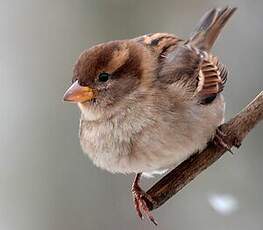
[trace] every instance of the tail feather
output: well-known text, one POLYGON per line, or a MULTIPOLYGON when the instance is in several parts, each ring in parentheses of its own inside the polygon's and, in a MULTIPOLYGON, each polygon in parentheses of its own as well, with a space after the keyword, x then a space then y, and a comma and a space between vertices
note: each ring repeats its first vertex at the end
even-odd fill
POLYGON ((205 51, 209 51, 212 47, 220 32, 226 23, 236 10, 237 8, 226 7, 222 9, 216 8, 212 9, 204 15, 200 22, 194 31, 192 35, 189 40, 190 44, 193 45, 198 48, 205 51))

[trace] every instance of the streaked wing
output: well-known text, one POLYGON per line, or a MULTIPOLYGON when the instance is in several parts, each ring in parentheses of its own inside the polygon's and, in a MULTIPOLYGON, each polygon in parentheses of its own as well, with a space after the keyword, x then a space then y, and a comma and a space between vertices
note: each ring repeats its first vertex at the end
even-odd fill
POLYGON ((227 79, 227 71, 226 67, 219 62, 218 58, 212 55, 205 52, 199 50, 188 45, 184 45, 179 47, 178 47, 173 51, 167 54, 159 74, 159 80, 164 83, 171 84, 175 82, 178 82, 183 85, 187 86, 188 90, 192 91, 193 96, 199 97, 201 103, 204 104, 211 102, 223 89, 227 79))
POLYGON ((148 34, 138 37, 134 39, 135 41, 140 43, 144 45, 153 51, 153 52, 157 57, 162 58, 162 54, 163 55, 170 49, 176 46, 181 42, 184 41, 172 34, 164 33, 151 33, 153 34, 148 34))

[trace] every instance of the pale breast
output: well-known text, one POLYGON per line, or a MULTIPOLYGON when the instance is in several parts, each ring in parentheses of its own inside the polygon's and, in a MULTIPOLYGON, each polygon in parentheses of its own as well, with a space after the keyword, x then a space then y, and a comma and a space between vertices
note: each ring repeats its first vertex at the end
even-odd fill
POLYGON ((82 119, 80 121, 80 142, 84 152, 87 153, 94 163, 96 165, 111 172, 118 172, 122 173, 133 172, 134 170, 131 166, 131 160, 133 144, 133 138, 145 128, 151 121, 146 119, 142 116, 138 116, 135 111, 131 116, 127 115, 123 116, 120 114, 116 117, 101 122, 95 121, 86 121, 82 119))
POLYGON ((221 124, 224 116, 224 104, 222 96, 218 96, 212 104, 203 106, 197 105, 189 106, 187 110, 170 112, 164 111, 158 111, 159 114, 141 111, 137 113, 133 112, 129 115, 122 117, 116 117, 103 122, 88 122, 81 119, 80 128, 80 139, 83 150, 87 153, 94 163, 96 165, 111 172, 128 173, 147 172, 174 167, 194 153, 203 149, 214 134, 217 126, 221 124))

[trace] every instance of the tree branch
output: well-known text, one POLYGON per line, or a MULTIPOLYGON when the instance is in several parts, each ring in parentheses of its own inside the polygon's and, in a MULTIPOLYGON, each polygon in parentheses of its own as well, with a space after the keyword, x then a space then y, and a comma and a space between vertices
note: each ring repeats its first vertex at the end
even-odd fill
MULTIPOLYGON (((152 210, 158 208, 179 191, 191 181, 199 174, 204 170, 211 165, 221 157, 227 150, 219 147, 217 147, 210 143, 205 150, 200 153, 192 155, 191 157, 183 162, 160 180, 147 191, 148 193, 156 203, 152 204, 147 202, 148 207, 152 210)), ((263 119, 263 90, 257 97, 238 114, 233 118, 229 121, 221 126, 221 130, 226 134, 227 144, 231 147, 235 146, 238 147, 240 146, 242 141, 248 133, 257 123, 263 119)))

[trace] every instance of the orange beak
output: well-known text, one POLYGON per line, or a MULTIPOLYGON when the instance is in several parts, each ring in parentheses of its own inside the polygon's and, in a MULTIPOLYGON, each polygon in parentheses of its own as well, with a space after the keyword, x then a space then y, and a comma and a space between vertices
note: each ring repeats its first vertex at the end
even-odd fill
POLYGON ((80 86, 78 82, 79 81, 75 81, 67 90, 64 95, 63 98, 64 101, 73 102, 75 103, 79 102, 83 102, 88 101, 94 98, 94 90, 87 86, 80 86))

